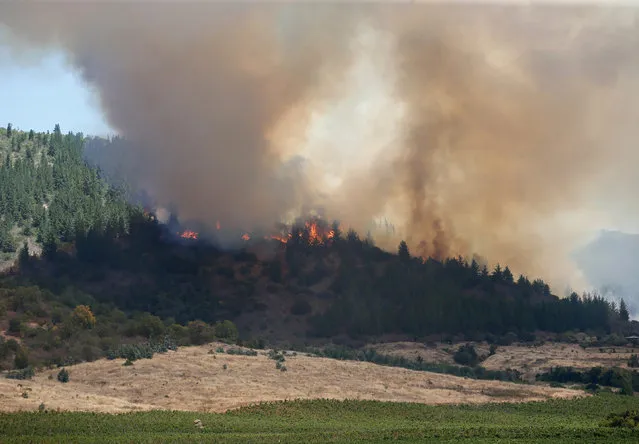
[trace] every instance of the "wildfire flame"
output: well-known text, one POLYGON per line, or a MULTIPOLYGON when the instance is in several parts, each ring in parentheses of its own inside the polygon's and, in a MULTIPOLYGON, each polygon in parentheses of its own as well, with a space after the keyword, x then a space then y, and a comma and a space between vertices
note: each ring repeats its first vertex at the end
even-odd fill
POLYGON ((289 234, 285 236, 279 235, 274 235, 266 236, 265 239, 269 239, 276 240, 282 243, 287 243, 292 236, 293 235, 289 234))
POLYGON ((242 236, 242 239, 245 241, 247 241, 251 239, 250 235, 248 233, 244 233, 242 236))
POLYGON ((190 230, 185 230, 184 232, 180 233, 177 234, 181 235, 179 236, 185 239, 198 239, 198 233, 190 230))

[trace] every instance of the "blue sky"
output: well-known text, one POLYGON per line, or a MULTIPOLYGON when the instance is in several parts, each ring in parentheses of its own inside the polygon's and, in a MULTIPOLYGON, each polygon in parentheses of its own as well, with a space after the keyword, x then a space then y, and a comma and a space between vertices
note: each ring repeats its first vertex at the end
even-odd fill
POLYGON ((17 60, 4 48, 0 47, 0 126, 4 127, 10 122, 14 127, 26 130, 33 129, 37 131, 52 130, 55 124, 59 123, 63 132, 71 131, 94 135, 104 135, 113 133, 108 126, 100 109, 98 99, 84 83, 78 74, 67 64, 63 52, 50 52, 35 60, 31 59, 27 62, 17 60))

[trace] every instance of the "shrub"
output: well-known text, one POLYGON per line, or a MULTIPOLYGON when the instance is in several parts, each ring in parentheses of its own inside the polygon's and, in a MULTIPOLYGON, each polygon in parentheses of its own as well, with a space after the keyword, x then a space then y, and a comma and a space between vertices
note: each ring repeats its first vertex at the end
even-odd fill
POLYGON ((232 355, 253 356, 257 356, 257 351, 248 349, 236 348, 230 348, 226 350, 226 353, 232 355))
POLYGON ((536 337, 534 333, 528 332, 521 332, 519 335, 519 340, 523 342, 534 342, 536 339, 536 337))
POLYGON ((225 340, 231 342, 236 342, 239 335, 238 330, 234 323, 228 320, 219 321, 215 324, 214 333, 217 338, 225 340))
POLYGON ((19 348, 19 349, 16 353, 14 359, 14 365, 16 369, 24 369, 28 367, 29 365, 29 361, 27 353, 25 349, 23 348, 19 348))
POLYGON ((160 318, 156 316, 152 315, 148 313, 144 313, 137 321, 134 329, 135 333, 141 336, 149 338, 152 337, 159 337, 163 335, 165 330, 164 324, 160 318))
POLYGON ((491 344, 489 348, 489 356, 495 355, 497 350, 497 346, 495 344, 491 344))
POLYGON ((270 350, 268 354, 268 357, 278 362, 283 362, 286 360, 285 359, 284 355, 276 350, 270 350))
POLYGON ((94 327, 96 323, 96 319, 89 306, 85 305, 78 305, 74 310, 71 315, 71 321, 73 324, 85 329, 90 329, 94 327))
POLYGON ((628 361, 627 365, 629 366, 627 367, 635 368, 639 367, 639 355, 635 354, 633 354, 628 361))
POLYGON ((473 345, 469 344, 465 344, 458 349, 453 356, 455 362, 461 365, 474 366, 479 363, 479 357, 473 345))
POLYGON ((7 373, 6 378, 11 379, 22 380, 31 379, 35 374, 33 367, 29 366, 28 367, 18 370, 14 370, 7 373))
POLYGON ((605 426, 610 427, 631 428, 635 428, 639 427, 639 411, 635 410, 628 410, 622 413, 615 413, 609 414, 603 424, 605 426))
POLYGON ((215 339, 216 332, 213 327, 202 321, 196 320, 197 321, 192 321, 187 324, 188 333, 191 344, 197 345, 201 345, 206 343, 211 342, 215 339))
POLYGON ((307 300, 303 299, 298 299, 291 307, 290 313, 296 316, 301 316, 306 315, 312 312, 312 308, 310 304, 307 300))
POLYGON ((148 342, 141 344, 125 344, 121 345, 116 349, 109 350, 107 353, 107 358, 111 360, 119 358, 126 359, 132 361, 140 359, 151 359, 155 353, 165 353, 170 350, 177 351, 177 346, 170 336, 165 336, 163 340, 158 342, 148 342))
POLYGON ((22 329, 22 324, 20 320, 16 318, 12 318, 9 322, 9 324, 7 332, 11 334, 20 334, 20 333, 22 329))
POLYGON ((515 333, 511 332, 510 332, 503 336, 502 336, 496 341, 497 345, 506 346, 512 345, 513 343, 517 341, 518 337, 515 333))
POLYGON ((69 380, 69 375, 68 371, 64 368, 62 368, 58 374, 57 377, 58 381, 59 381, 62 383, 67 383, 69 380))

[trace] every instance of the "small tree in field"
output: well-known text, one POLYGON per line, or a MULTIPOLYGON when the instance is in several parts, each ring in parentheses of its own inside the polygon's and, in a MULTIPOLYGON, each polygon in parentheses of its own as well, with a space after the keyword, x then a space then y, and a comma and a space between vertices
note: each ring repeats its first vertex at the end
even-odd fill
POLYGON ((62 368, 58 374, 57 377, 58 381, 62 382, 63 383, 67 383, 69 380, 69 375, 68 371, 64 368, 62 368))

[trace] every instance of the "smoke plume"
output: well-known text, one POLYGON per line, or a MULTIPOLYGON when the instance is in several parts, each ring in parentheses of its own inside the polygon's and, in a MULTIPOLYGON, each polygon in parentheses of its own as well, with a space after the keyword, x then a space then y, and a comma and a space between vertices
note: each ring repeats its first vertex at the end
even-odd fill
POLYGON ((399 227, 392 237, 378 236, 380 245, 394 248, 400 236, 408 240, 413 252, 436 257, 479 254, 494 262, 508 263, 516 271, 559 281, 574 271, 567 253, 602 220, 599 212, 613 207, 634 224, 639 204, 633 199, 638 153, 633 145, 637 134, 639 70, 637 9, 613 7, 392 5, 332 4, 123 3, 111 2, 61 4, 23 2, 0 5, 0 24, 9 30, 4 42, 17 50, 62 48, 90 86, 96 89, 109 124, 129 141, 128 149, 112 155, 128 178, 149 191, 160 205, 177 207, 180 217, 245 229, 265 227, 302 208, 322 208, 330 217, 363 231, 374 217, 387 217, 399 227))

